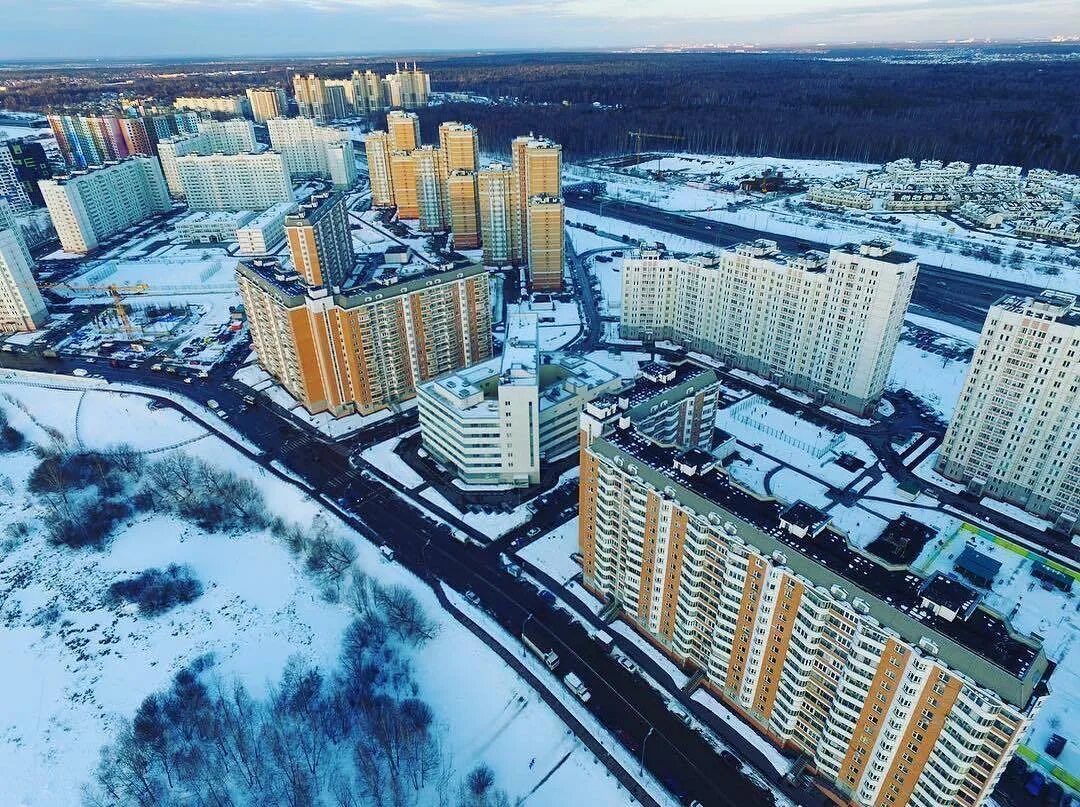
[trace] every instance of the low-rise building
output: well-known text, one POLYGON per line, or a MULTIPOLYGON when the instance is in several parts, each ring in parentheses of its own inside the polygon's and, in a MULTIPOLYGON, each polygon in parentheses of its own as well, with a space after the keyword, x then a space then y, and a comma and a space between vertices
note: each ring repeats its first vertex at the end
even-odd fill
POLYGON ((175 230, 178 238, 182 241, 194 243, 223 243, 235 240, 238 229, 248 224, 257 214, 252 211, 238 211, 234 212, 218 211, 197 211, 186 216, 176 224, 175 230))
POLYGON ((276 249, 285 239, 285 218, 297 210, 297 204, 292 201, 284 201, 259 213, 236 231, 236 239, 238 243, 238 255, 250 257, 268 255, 276 249))
POLYGON ((417 395, 423 445, 433 458, 450 468, 466 484, 499 484, 528 485, 540 482, 542 465, 577 451, 579 413, 586 403, 620 390, 625 383, 616 373, 586 359, 558 352, 545 352, 540 349, 538 318, 535 313, 518 311, 508 315, 507 336, 502 355, 418 386, 417 395))

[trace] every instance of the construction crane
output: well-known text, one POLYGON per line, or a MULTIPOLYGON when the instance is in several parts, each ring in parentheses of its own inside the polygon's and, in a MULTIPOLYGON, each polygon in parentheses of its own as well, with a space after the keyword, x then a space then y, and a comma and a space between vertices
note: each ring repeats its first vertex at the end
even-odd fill
POLYGON ((37 284, 35 288, 44 289, 66 288, 76 295, 86 291, 106 291, 111 298, 117 321, 129 338, 135 334, 135 327, 132 323, 123 303, 124 294, 145 294, 151 289, 147 283, 140 283, 129 285, 107 284, 94 284, 74 286, 71 281, 59 281, 61 282, 37 284))
MULTIPOLYGON (((631 131, 627 135, 635 142, 634 155, 640 154, 643 139, 669 140, 675 142, 685 140, 684 136, 649 133, 638 131, 631 131)), ((657 171, 659 173, 662 155, 657 155, 657 171)))

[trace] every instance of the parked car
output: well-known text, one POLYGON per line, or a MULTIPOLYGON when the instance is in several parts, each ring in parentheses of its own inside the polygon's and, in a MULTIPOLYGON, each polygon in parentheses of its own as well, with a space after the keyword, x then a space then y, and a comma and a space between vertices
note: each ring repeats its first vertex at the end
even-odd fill
POLYGON ((538 594, 539 598, 546 604, 553 607, 556 604, 557 600, 554 594, 546 589, 539 589, 538 594))
POLYGON ((387 545, 382 545, 379 549, 380 553, 386 561, 393 561, 395 556, 394 549, 387 545))
POLYGON ((80 377, 84 377, 88 375, 88 371, 83 368, 77 368, 72 371, 72 375, 80 377))
POLYGON ((617 658, 617 663, 630 673, 633 674, 637 674, 639 670, 638 666, 632 660, 625 656, 619 655, 617 658))
POLYGON ((481 602, 479 597, 476 593, 471 590, 467 590, 464 595, 465 599, 471 604, 476 607, 481 607, 481 602))
POLYGON ((566 675, 563 680, 569 690, 585 704, 591 699, 591 694, 579 677, 575 673, 571 672, 566 675))

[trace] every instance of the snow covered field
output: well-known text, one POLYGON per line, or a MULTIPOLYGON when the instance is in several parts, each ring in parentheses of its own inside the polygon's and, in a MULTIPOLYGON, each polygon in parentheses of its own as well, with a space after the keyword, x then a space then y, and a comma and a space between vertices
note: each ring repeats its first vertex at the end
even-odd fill
MULTIPOLYGON (((26 521, 30 532, 16 540, 9 529, 0 566, 0 651, 6 660, 5 685, 0 692, 0 805, 64 805, 77 803, 80 786, 91 777, 101 746, 147 694, 166 686, 175 672, 203 654, 213 653, 219 673, 238 676, 258 696, 294 654, 326 669, 335 666, 342 632, 349 618, 347 606, 327 603, 285 547, 265 531, 236 535, 207 532, 167 515, 136 516, 120 525, 112 542, 100 551, 51 546, 35 523, 40 506, 26 491, 27 478, 38 460, 27 450, 4 455, 0 477, 0 522, 4 527, 26 521), (105 591, 115 579, 168 563, 186 563, 194 569, 206 589, 197 601, 152 618, 108 602, 105 591)), ((94 449, 125 441, 140 451, 161 451, 189 439, 184 451, 253 481, 275 513, 303 525, 317 519, 356 543, 359 566, 382 583, 406 585, 440 626, 438 636, 415 653, 413 662, 422 697, 432 704, 446 740, 443 746, 459 775, 481 760, 490 764, 514 803, 529 794, 531 803, 560 803, 573 793, 593 804, 630 803, 606 771, 522 681, 471 634, 443 613, 431 592, 400 567, 380 561, 376 549, 350 531, 307 495, 271 474, 171 410, 148 410, 143 398, 104 391, 66 392, 7 382, 0 385, 0 402, 11 424, 32 441, 47 444, 56 435, 94 449)))

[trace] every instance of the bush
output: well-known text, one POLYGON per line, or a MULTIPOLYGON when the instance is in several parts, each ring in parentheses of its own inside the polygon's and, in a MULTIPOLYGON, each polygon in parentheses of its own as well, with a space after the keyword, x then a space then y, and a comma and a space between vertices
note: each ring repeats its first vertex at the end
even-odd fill
POLYGON ((109 591, 110 600, 116 603, 123 601, 137 603, 140 613, 148 616, 157 615, 179 605, 192 602, 203 593, 202 585, 190 567, 172 564, 165 569, 149 569, 134 578, 118 581, 111 585, 109 591))
POLYGON ((0 430, 0 453, 7 453, 20 450, 25 446, 26 442, 24 435, 15 428, 5 424, 0 430))
POLYGON ((98 499, 87 504, 70 508, 45 523, 50 542, 56 545, 63 545, 71 548, 102 547, 110 536, 117 523, 131 516, 133 511, 129 503, 102 499, 98 499))

